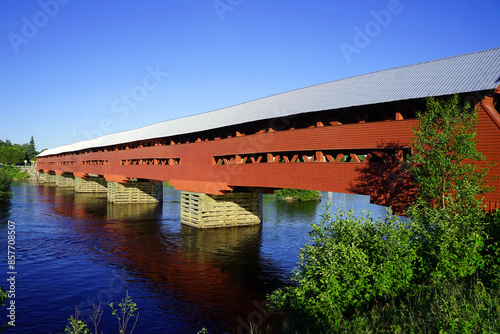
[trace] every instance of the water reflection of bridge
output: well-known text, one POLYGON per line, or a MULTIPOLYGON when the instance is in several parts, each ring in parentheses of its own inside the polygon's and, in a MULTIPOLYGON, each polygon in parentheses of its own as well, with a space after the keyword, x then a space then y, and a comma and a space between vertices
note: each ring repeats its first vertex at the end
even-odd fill
POLYGON ((221 322, 236 327, 238 316, 244 317, 255 310, 254 300, 261 302, 265 299, 262 289, 269 292, 284 283, 281 277, 273 277, 271 273, 279 271, 261 258, 262 227, 258 225, 240 228, 201 230, 188 226, 182 225, 179 232, 177 223, 173 232, 169 221, 178 222, 176 203, 169 203, 173 196, 178 197, 178 193, 170 188, 166 190, 168 199, 164 205, 169 205, 169 214, 165 215, 165 210, 161 211, 161 205, 121 204, 120 210, 115 210, 116 204, 108 203, 105 196, 97 194, 76 194, 72 191, 54 187, 38 186, 36 190, 44 201, 51 203, 51 213, 66 217, 71 223, 71 228, 78 234, 84 236, 83 246, 87 240, 88 251, 104 262, 120 268, 135 280, 141 281, 157 295, 164 312, 170 313, 181 304, 186 308, 185 313, 188 308, 196 309, 196 314, 204 314, 214 322, 221 322), (255 276, 263 272, 270 273, 264 282, 255 276), (115 217, 108 216, 110 213, 119 212, 115 217), (267 287, 257 286, 264 283, 267 287), (124 218, 123 212, 127 212, 124 218))

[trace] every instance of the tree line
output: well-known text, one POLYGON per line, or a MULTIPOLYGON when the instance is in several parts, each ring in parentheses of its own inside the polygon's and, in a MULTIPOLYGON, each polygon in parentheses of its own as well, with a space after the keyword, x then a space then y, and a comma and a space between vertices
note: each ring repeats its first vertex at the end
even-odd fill
POLYGON ((0 202, 9 202, 12 196, 11 187, 11 182, 15 179, 24 179, 29 176, 25 173, 21 173, 18 168, 12 166, 15 165, 24 165, 25 163, 33 164, 36 156, 40 153, 36 151, 34 137, 31 136, 30 142, 25 144, 14 144, 8 139, 4 141, 0 139, 0 202))
POLYGON ((29 165, 33 163, 35 158, 39 153, 36 149, 34 139, 32 135, 29 143, 21 144, 14 144, 8 139, 4 141, 0 139, 0 164, 16 165, 23 164, 26 160, 29 165))

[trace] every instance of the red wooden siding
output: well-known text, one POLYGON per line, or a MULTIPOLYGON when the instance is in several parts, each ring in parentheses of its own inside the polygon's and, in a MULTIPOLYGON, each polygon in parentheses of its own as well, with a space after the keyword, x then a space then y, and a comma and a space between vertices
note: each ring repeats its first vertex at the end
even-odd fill
MULTIPOLYGON (((130 178, 138 178, 168 181, 180 190, 218 194, 237 188, 295 188, 371 195, 373 203, 391 205, 400 210, 412 200, 413 191, 407 176, 400 170, 400 166, 413 135, 411 128, 416 125, 416 119, 394 120, 402 117, 393 117, 392 120, 381 120, 340 125, 336 122, 316 122, 316 126, 304 128, 275 131, 268 129, 245 135, 239 132, 224 139, 196 140, 194 135, 190 143, 176 144, 167 139, 154 143, 135 144, 137 148, 115 147, 92 149, 96 152, 78 152, 38 158, 38 169, 47 172, 52 171, 58 174, 69 173, 81 177, 87 174, 100 174, 110 181, 123 182, 130 178), (366 157, 363 163, 359 157, 366 157)), ((491 162, 500 157, 500 117, 493 107, 493 98, 486 97, 483 101, 479 112, 480 122, 478 129, 478 149, 486 155, 491 162)), ((489 174, 499 178, 491 183, 497 190, 486 195, 486 202, 489 209, 500 208, 500 169, 498 164, 489 174)), ((409 105, 410 115, 414 107, 409 105)))

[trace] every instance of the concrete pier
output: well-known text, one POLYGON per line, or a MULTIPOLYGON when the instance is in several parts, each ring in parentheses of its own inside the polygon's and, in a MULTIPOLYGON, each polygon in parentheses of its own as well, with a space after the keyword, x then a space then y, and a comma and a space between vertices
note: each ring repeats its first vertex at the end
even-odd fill
POLYGON ((66 173, 62 175, 55 175, 55 182, 57 187, 70 187, 74 188, 75 186, 75 178, 73 174, 68 174, 66 173))
POLYGON ((88 176, 84 178, 75 177, 75 192, 80 193, 107 193, 107 182, 104 177, 96 176, 88 176))
POLYGON ((149 220, 157 218, 155 217, 161 216, 162 210, 162 203, 139 203, 129 204, 117 203, 113 203, 107 202, 107 217, 110 219, 131 219, 136 221, 143 220, 149 220))
POLYGON ((262 220, 262 194, 252 193, 227 193, 224 195, 210 195, 201 193, 185 192, 181 192, 181 223, 187 225, 198 228, 214 228, 236 226, 246 226, 260 224, 262 220))
POLYGON ((108 182, 108 201, 112 203, 157 203, 163 201, 163 183, 152 180, 135 180, 133 181, 129 181, 125 183, 112 182, 108 182))
POLYGON ((55 174, 45 173, 40 173, 40 175, 39 182, 45 184, 55 184, 56 182, 56 176, 55 174))

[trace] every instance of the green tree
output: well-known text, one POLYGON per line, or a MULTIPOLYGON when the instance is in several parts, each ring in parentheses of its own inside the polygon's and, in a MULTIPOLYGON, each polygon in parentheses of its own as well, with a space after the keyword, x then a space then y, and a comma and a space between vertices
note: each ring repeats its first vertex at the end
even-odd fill
POLYGON ((6 170, 2 168, 0 168, 0 202, 8 202, 11 198, 12 197, 11 186, 12 179, 6 170))
POLYGON ((461 109, 458 95, 447 100, 427 99, 427 111, 423 113, 417 113, 418 121, 417 127, 413 130, 416 137, 412 143, 413 156, 411 161, 415 164, 412 170, 413 178, 418 189, 417 206, 435 209, 440 208, 456 211, 465 211, 469 209, 482 209, 481 200, 477 197, 488 190, 485 181, 488 168, 483 168, 472 162, 486 159, 477 151, 475 138, 478 121, 477 113, 471 108, 469 102, 461 109))
POLYGON ((0 147, 0 163, 11 164, 18 164, 23 163, 23 162, 25 158, 25 150, 21 145, 15 144, 10 146, 5 145, 0 147))
POLYGON ((427 111, 417 113, 418 125, 414 130, 415 138, 412 143, 413 154, 411 171, 418 193, 415 201, 407 212, 415 223, 415 228, 421 243, 422 266, 421 270, 423 277, 430 274, 439 279, 454 279, 467 276, 474 272, 482 261, 480 254, 484 242, 482 223, 484 219, 483 205, 480 196, 488 190, 485 179, 488 169, 473 162, 485 160, 483 155, 477 151, 475 139, 478 120, 477 113, 467 104, 461 108, 459 97, 455 95, 448 99, 427 98, 427 111))
POLYGON ((34 137, 32 135, 30 141, 25 150, 25 159, 31 163, 31 161, 33 161, 37 154, 38 154, 36 150, 35 145, 34 137))

